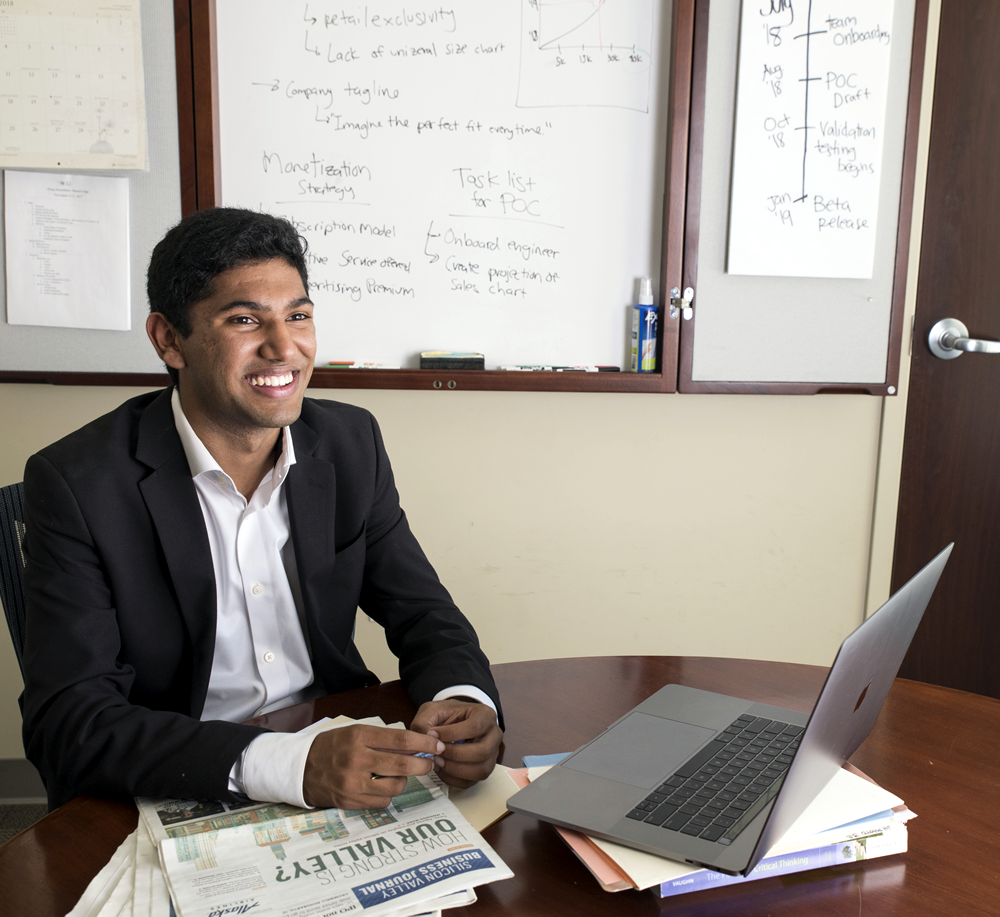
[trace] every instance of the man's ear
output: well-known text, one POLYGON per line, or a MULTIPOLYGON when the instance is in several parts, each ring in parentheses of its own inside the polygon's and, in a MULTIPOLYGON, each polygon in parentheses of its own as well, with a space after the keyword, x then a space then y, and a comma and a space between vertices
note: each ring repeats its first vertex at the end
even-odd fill
POLYGON ((169 367, 178 370, 186 366, 181 347, 181 337, 168 320, 162 313, 154 312, 149 315, 146 321, 147 334, 159 357, 169 367))

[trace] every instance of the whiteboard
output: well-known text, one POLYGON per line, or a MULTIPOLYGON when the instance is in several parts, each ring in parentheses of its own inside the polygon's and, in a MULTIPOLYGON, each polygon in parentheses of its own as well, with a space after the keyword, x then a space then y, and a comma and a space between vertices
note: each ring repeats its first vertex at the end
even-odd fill
POLYGON ((714 4, 710 8, 698 262, 691 380, 695 382, 779 382, 882 384, 886 379, 890 325, 914 9, 914 0, 895 0, 885 126, 872 279, 824 279, 733 275, 726 272, 727 229, 729 222, 739 31, 739 4, 735 2, 714 4))
POLYGON ((316 304, 317 364, 344 359, 417 367, 423 349, 484 352, 487 368, 519 363, 627 365, 630 314, 640 277, 659 278, 666 143, 671 4, 652 0, 617 0, 594 4, 461 0, 446 6, 391 2, 380 7, 339 3, 277 4, 270 0, 217 0, 221 203, 270 211, 290 219, 309 243, 310 293, 316 304))

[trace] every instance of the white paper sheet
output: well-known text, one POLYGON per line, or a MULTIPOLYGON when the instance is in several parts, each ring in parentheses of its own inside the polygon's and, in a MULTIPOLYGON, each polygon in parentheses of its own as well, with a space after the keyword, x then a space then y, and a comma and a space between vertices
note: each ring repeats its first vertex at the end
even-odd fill
POLYGON ((5 175, 5 228, 7 280, 7 318, 8 324, 130 331, 129 187, 127 178, 7 171, 5 175))
POLYGON ((139 0, 5 0, 0 6, 0 96, 4 104, 0 108, 0 166, 77 169, 148 169, 139 0))
POLYGON ((893 0, 814 0, 809 5, 783 0, 768 3, 744 2, 742 16, 728 267, 729 274, 870 279, 873 269, 890 58, 893 42, 893 0))
POLYGON ((67 917, 103 917, 103 910, 114 896, 116 909, 115 914, 119 913, 126 898, 130 899, 134 881, 137 832, 133 831, 119 846, 106 866, 92 879, 84 893, 67 917))

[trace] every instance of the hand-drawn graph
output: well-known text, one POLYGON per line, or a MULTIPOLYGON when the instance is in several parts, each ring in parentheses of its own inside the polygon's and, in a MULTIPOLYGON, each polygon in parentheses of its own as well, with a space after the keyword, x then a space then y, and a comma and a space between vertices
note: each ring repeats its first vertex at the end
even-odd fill
POLYGON ((654 0, 522 0, 521 56, 517 105, 521 107, 614 107, 649 112, 654 38, 654 0))
POLYGON ((728 267, 732 274, 814 277, 869 278, 873 269, 894 7, 893 0, 807 0, 768 0, 743 3, 728 267))

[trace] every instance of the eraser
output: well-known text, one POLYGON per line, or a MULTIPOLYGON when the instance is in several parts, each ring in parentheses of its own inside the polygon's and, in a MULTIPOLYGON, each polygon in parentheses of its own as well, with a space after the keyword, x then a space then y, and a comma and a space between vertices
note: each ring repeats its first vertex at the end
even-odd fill
POLYGON ((430 351, 420 353, 420 369, 447 370, 483 370, 485 366, 485 359, 483 354, 470 352, 430 351))

